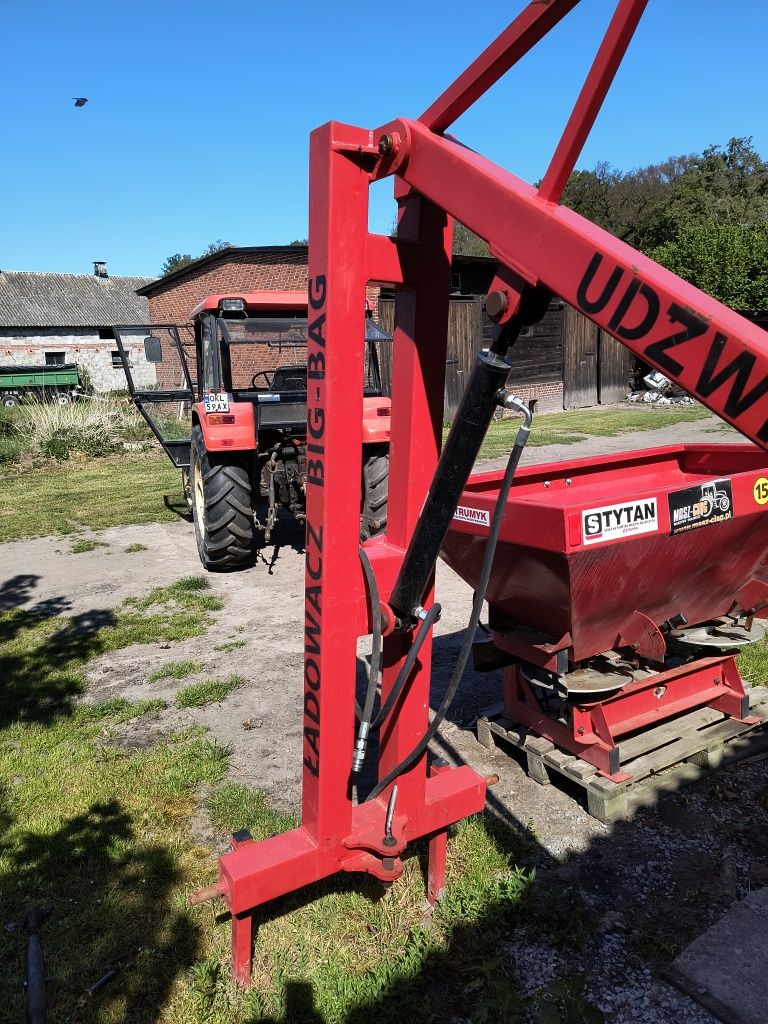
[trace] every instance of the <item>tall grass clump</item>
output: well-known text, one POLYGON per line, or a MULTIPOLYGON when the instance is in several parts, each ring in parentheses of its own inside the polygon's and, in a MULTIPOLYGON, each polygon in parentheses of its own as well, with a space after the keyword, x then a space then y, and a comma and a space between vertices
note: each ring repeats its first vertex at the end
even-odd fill
POLYGON ((128 441, 149 441, 150 435, 142 419, 132 405, 109 398, 85 399, 65 405, 35 401, 22 406, 13 424, 23 447, 29 454, 66 461, 75 451, 90 457, 104 456, 120 451, 128 441))

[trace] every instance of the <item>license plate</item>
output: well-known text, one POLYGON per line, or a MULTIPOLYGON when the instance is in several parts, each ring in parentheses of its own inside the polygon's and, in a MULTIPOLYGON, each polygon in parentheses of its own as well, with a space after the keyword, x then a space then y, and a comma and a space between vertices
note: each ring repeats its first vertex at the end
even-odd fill
POLYGON ((206 413, 221 412, 225 412, 229 411, 229 404, 227 392, 206 392, 204 396, 204 405, 206 413))

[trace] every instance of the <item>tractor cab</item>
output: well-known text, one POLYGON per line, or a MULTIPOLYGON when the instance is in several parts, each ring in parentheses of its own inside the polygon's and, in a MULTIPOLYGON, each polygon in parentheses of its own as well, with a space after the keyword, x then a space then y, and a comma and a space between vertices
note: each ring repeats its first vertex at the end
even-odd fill
MULTIPOLYGON (((211 295, 194 307, 190 325, 121 326, 114 329, 131 397, 175 466, 189 468, 192 427, 198 422, 214 450, 256 450, 259 432, 263 446, 272 438, 289 440, 306 434, 307 338, 307 293, 266 291, 231 295, 211 295), (144 357, 140 365, 135 359, 142 329, 144 357), (228 427, 236 430, 207 430, 211 427, 228 427)), ((389 440, 389 401, 383 401, 382 364, 389 366, 388 353, 381 348, 392 339, 376 323, 366 305, 365 329, 364 418, 376 425, 367 424, 368 439, 389 440)))
MULTIPOLYGON (((140 328, 124 326, 114 330, 132 399, 175 466, 181 469, 187 502, 194 515, 201 558, 208 569, 244 561, 255 523, 269 541, 280 506, 303 522, 305 505, 307 410, 307 297, 304 291, 266 291, 210 295, 193 309, 190 326, 156 325, 143 329, 143 360, 133 360, 140 328), (205 522, 206 504, 221 504, 218 490, 208 498, 204 492, 217 477, 213 466, 219 466, 229 482, 238 477, 227 507, 232 514, 225 524, 224 536, 205 540, 221 517, 205 522), (267 499, 267 513, 263 523, 254 514, 258 497, 267 499), (253 515, 236 512, 247 505, 253 515)), ((365 476, 380 480, 389 456, 390 402, 383 394, 382 365, 389 367, 391 360, 382 348, 393 339, 376 325, 366 304, 362 439, 364 448, 360 531, 368 537, 384 527, 380 484, 374 498, 365 476)))

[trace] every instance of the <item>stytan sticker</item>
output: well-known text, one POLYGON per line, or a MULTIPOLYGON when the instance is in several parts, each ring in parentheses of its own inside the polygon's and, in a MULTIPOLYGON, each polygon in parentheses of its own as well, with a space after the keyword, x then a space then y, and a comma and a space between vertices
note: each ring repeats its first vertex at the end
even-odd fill
POLYGON ((458 506, 454 514, 453 518, 460 521, 488 527, 490 524, 490 515, 487 510, 472 508, 470 507, 458 506))
POLYGON ((651 532, 658 531, 658 513, 656 496, 637 501, 584 510, 582 514, 582 527, 584 545, 601 543, 651 532))
POLYGON ((668 495, 671 535, 707 526, 733 518, 733 502, 730 478, 709 481, 683 490, 673 492, 668 495))

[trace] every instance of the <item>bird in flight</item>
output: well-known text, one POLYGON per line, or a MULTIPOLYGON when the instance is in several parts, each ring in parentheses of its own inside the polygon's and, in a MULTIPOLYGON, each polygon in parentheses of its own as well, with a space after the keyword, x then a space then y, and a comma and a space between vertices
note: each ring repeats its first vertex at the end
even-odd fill
POLYGON ((74 107, 81 107, 85 106, 89 99, 85 97, 74 97, 74 107))

